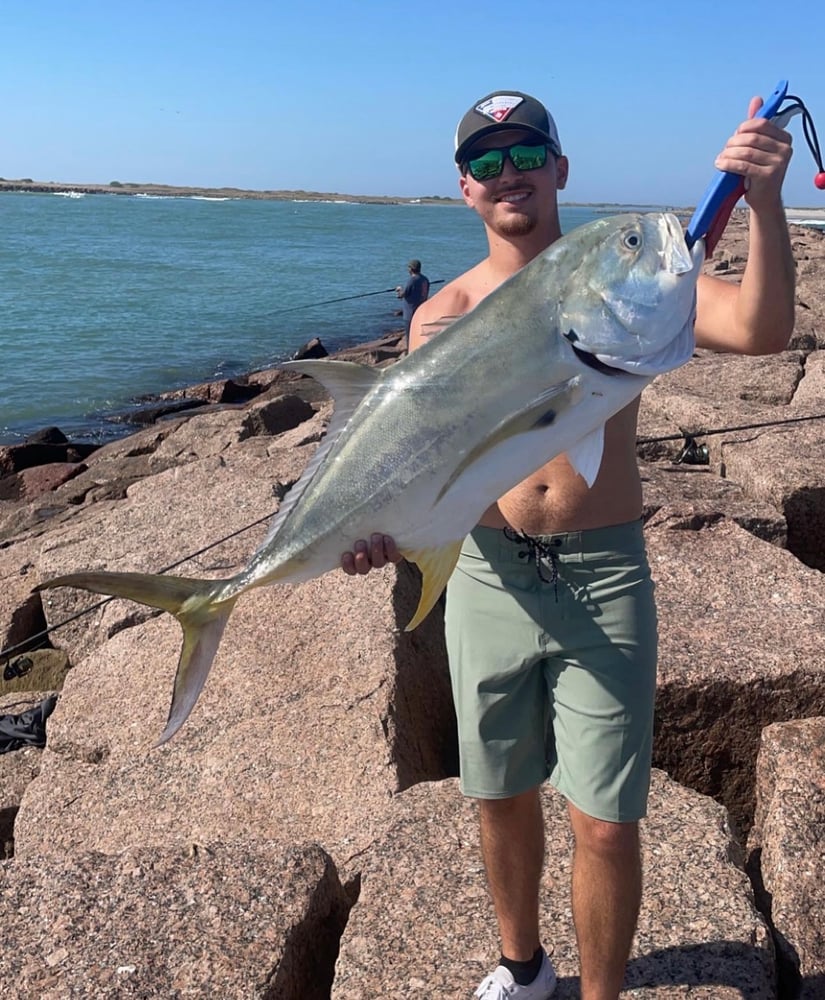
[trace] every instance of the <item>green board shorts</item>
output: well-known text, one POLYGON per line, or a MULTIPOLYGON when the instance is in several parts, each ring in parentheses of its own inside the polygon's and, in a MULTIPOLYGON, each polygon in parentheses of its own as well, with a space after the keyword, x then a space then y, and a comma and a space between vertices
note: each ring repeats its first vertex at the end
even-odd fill
POLYGON ((653 583, 647 561, 641 520, 618 526, 540 536, 532 541, 495 528, 478 527, 467 537, 447 589, 446 635, 459 735, 461 790, 468 797, 493 799, 511 797, 549 780, 572 804, 589 816, 612 822, 633 822, 645 816, 650 777, 657 656, 657 625, 653 583))

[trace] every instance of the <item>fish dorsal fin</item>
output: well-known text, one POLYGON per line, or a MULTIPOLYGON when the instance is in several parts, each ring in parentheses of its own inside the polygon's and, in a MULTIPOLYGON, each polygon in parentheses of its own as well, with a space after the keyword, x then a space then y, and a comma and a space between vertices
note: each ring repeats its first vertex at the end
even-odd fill
POLYGON ((602 424, 571 447, 566 452, 569 461, 574 470, 585 479, 589 488, 593 486, 601 465, 604 447, 604 425, 602 424))
POLYGON ((436 502, 440 501, 465 471, 497 445, 521 434, 552 425, 560 414, 580 401, 582 394, 580 378, 574 377, 561 383, 551 386, 516 412, 509 415, 496 426, 489 435, 464 457, 440 491, 436 502))
POLYGON ((417 610, 404 631, 411 631, 418 626, 432 609, 446 586, 458 560, 462 544, 460 540, 435 549, 409 550, 400 550, 405 558, 419 566, 422 574, 422 590, 417 610))
POLYGON ((335 443, 355 410, 368 392, 372 390, 383 378, 383 372, 370 366, 347 361, 308 359, 284 362, 280 367, 308 375, 320 382, 333 398, 334 407, 333 414, 325 434, 315 453, 298 480, 285 496, 265 538, 260 548, 265 547, 277 533, 289 513, 295 506, 316 472, 335 443))
POLYGON ((337 422, 338 418, 345 414, 345 420, 349 417, 364 397, 383 377, 383 371, 375 367, 353 362, 325 359, 306 359, 285 362, 280 365, 281 368, 310 376, 323 385, 333 398, 335 416, 330 426, 337 422))

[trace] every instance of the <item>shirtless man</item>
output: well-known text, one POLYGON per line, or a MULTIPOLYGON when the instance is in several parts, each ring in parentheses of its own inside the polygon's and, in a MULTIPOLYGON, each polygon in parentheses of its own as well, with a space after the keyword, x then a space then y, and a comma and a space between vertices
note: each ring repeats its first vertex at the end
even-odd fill
MULTIPOLYGON (((553 994, 557 978, 539 939, 539 887, 544 855, 544 827, 538 787, 547 779, 565 796, 574 838, 572 905, 580 960, 582 1000, 616 1000, 621 989, 642 895, 638 822, 645 814, 649 781, 656 674, 656 617, 640 521, 642 494, 636 456, 637 400, 607 422, 602 467, 591 489, 562 455, 541 468, 491 506, 467 540, 447 591, 446 635, 459 730, 462 792, 479 800, 482 851, 501 938, 501 963, 475 992, 482 1000, 544 1000, 553 994)), ((553 119, 538 100, 514 91, 492 93, 473 105, 458 125, 455 156, 463 199, 484 221, 490 255, 417 309, 410 334, 410 351, 419 347, 443 317, 464 313, 561 236, 557 194, 567 183, 568 167, 553 119)), ((739 286, 706 276, 698 278, 696 345, 718 351, 757 355, 784 350, 794 322, 794 267, 780 190, 791 154, 790 135, 756 116, 762 100, 753 98, 748 115, 716 159, 716 167, 745 176, 750 213, 749 258, 739 286)), ((364 573, 401 558, 391 537, 375 534, 341 558, 345 573, 364 573)))

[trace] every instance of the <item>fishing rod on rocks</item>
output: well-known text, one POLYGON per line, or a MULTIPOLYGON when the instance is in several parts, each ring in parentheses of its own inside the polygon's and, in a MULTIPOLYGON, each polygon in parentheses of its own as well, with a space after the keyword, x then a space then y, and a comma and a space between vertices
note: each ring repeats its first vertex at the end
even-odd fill
MULTIPOLYGON (((396 291, 396 286, 392 288, 340 297, 327 300, 323 300, 278 310, 268 315, 279 315, 295 311, 366 297, 385 294, 396 291)), ((430 282, 430 287, 444 283, 445 279, 439 279, 430 282)))
POLYGON ((654 437, 637 437, 636 446, 673 441, 684 441, 683 447, 673 462, 677 464, 709 465, 709 453, 707 445, 698 443, 697 439, 714 435, 783 426, 825 419, 825 413, 806 416, 787 418, 781 420, 758 422, 713 429, 701 429, 693 431, 681 430, 679 433, 654 437))

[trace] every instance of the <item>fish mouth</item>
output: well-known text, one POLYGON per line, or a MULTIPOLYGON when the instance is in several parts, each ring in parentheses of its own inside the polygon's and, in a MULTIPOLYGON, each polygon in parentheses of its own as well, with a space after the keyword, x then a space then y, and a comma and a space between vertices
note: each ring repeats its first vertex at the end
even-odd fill
POLYGON ((678 334, 657 351, 643 356, 631 357, 618 357, 599 355, 597 359, 615 374, 617 370, 629 374, 645 377, 651 377, 676 368, 688 361, 693 355, 695 348, 694 324, 695 320, 695 300, 690 314, 678 334))
POLYGON ((615 376, 626 373, 622 369, 608 365, 597 356, 581 349, 572 344, 573 350, 577 358, 585 365, 605 375, 611 376, 615 376))

